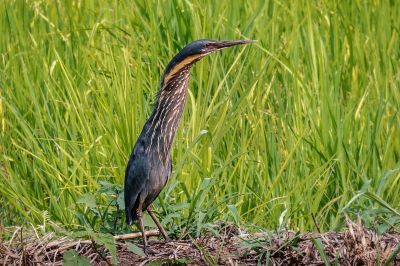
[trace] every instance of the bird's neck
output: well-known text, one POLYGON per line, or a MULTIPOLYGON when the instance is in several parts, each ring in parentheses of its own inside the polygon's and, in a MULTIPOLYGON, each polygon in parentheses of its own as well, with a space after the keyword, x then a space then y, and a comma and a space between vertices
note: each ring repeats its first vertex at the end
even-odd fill
POLYGON ((145 126, 145 133, 148 140, 146 152, 156 152, 161 162, 167 163, 167 162, 170 157, 171 149, 176 132, 184 107, 187 94, 191 66, 188 66, 179 73, 167 81, 162 87, 158 94, 156 105, 152 113, 145 126))

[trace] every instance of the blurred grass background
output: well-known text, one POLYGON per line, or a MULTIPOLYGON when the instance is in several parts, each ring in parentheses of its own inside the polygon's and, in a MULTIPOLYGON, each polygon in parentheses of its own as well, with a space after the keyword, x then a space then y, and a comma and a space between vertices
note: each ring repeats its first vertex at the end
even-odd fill
POLYGON ((151 1, 4 1, 0 6, 0 193, 0 221, 5 225, 29 223, 42 224, 49 220, 68 227, 78 227, 81 223, 76 214, 78 200, 85 192, 96 193, 102 180, 122 185, 127 159, 146 119, 150 114, 162 72, 169 60, 186 44, 197 39, 257 39, 256 44, 224 51, 208 57, 194 67, 185 111, 175 140, 173 154, 174 174, 155 205, 165 224, 184 225, 190 223, 202 224, 219 220, 225 220, 272 229, 286 227, 303 230, 316 230, 316 222, 322 231, 340 228, 345 214, 361 217, 368 222, 399 222, 393 216, 400 206, 400 43, 399 38, 400 5, 398 1, 151 1), (369 193, 367 198, 360 191, 369 193))

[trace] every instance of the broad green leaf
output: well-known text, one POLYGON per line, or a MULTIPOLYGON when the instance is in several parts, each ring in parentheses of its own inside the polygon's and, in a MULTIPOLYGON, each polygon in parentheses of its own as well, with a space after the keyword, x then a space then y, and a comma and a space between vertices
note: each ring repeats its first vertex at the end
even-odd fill
POLYGON ((134 244, 130 242, 128 242, 126 243, 128 251, 130 251, 134 253, 139 256, 144 257, 146 257, 146 255, 143 251, 143 249, 134 244))
POLYGON ((63 265, 66 266, 89 266, 90 264, 90 259, 84 256, 80 256, 75 250, 69 250, 65 252, 63 256, 63 265))
POLYGON ((108 234, 96 233, 94 233, 91 235, 96 244, 103 245, 110 253, 111 257, 111 261, 113 264, 117 264, 118 262, 116 244, 115 246, 115 241, 112 235, 108 234))
POLYGON ((77 203, 85 204, 86 207, 91 208, 96 208, 97 206, 96 200, 94 195, 89 193, 86 193, 80 197, 77 201, 77 203))

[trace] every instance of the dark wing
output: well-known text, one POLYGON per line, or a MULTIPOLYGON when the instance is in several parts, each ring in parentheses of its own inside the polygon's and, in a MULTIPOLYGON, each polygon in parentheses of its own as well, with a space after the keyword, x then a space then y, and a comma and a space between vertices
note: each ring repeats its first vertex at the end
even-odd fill
MULTIPOLYGON (((146 188, 146 192, 151 192, 147 194, 145 198, 143 210, 147 208, 159 195, 162 190, 166 185, 171 175, 172 171, 172 161, 170 155, 167 164, 168 162, 166 169, 160 172, 157 176, 156 182, 154 178, 151 183, 151 188, 150 186, 148 191, 146 188)), ((164 166, 161 167, 164 168, 164 166)))
POLYGON ((148 174, 146 160, 146 156, 143 154, 138 154, 138 150, 136 145, 129 160, 126 170, 125 176, 124 195, 125 202, 126 222, 130 225, 137 219, 136 215, 137 201, 140 194, 143 191, 148 179, 148 174))

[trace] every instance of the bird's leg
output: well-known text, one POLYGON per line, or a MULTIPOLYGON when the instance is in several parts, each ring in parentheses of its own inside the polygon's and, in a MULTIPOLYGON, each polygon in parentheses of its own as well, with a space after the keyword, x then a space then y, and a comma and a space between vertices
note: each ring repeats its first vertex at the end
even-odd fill
POLYGON ((143 250, 145 254, 147 254, 146 251, 147 243, 147 239, 145 234, 143 222, 142 217, 142 207, 143 203, 141 202, 140 201, 137 211, 137 215, 141 232, 143 240, 143 250))
POLYGON ((169 241, 171 240, 168 236, 166 232, 162 226, 160 222, 153 212, 152 209, 152 205, 149 205, 147 208, 147 210, 149 214, 153 220, 156 224, 159 230, 162 234, 164 236, 165 240, 169 241))

